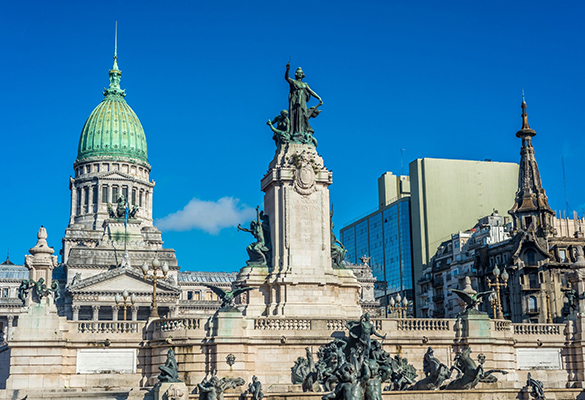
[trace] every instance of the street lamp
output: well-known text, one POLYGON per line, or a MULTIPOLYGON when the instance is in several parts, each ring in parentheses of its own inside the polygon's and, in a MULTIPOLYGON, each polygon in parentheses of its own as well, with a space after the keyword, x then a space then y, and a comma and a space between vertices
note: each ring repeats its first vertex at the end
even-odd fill
POLYGON ((159 318, 157 307, 156 298, 156 291, 157 279, 161 278, 166 281, 167 274, 169 270, 168 263, 164 262, 161 269, 164 276, 158 276, 159 267, 161 267, 161 263, 159 259, 155 257, 152 261, 152 265, 153 275, 147 275, 150 269, 146 261, 143 264, 141 268, 144 274, 144 280, 153 280, 153 292, 152 307, 150 315, 150 318, 159 318))
POLYGON ((494 314, 496 319, 504 319, 502 309, 501 299, 500 288, 507 287, 507 283, 509 276, 505 268, 502 274, 501 272, 501 283, 498 278, 500 275, 500 270, 496 264, 492 272, 495 278, 493 283, 488 277, 486 277, 487 283, 489 288, 495 288, 496 295, 495 304, 495 312, 494 314))
POLYGON ((128 291, 124 290, 121 297, 120 294, 116 294, 115 297, 116 304, 119 306, 123 299, 123 305, 124 313, 123 320, 126 321, 127 319, 127 301, 130 300, 132 306, 136 303, 136 298, 135 294, 129 295, 128 291))
POLYGON ((403 299, 399 293, 398 293, 395 299, 391 297, 389 303, 390 303, 390 307, 392 312, 398 312, 400 313, 400 317, 403 318, 403 312, 406 312, 408 307, 408 300, 405 295, 403 299))

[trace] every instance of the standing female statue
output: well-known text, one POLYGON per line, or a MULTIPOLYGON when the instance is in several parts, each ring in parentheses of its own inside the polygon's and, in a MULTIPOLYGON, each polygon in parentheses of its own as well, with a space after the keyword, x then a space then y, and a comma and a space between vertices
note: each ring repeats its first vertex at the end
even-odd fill
POLYGON ((310 88, 308 84, 302 81, 305 76, 300 66, 296 71, 294 80, 289 77, 290 66, 290 62, 286 64, 285 80, 290 84, 289 101, 290 134, 293 140, 303 142, 309 141, 314 131, 309 124, 309 118, 316 117, 320 111, 316 108, 323 104, 322 99, 310 88), (307 109, 307 104, 312 96, 319 100, 319 105, 307 109))

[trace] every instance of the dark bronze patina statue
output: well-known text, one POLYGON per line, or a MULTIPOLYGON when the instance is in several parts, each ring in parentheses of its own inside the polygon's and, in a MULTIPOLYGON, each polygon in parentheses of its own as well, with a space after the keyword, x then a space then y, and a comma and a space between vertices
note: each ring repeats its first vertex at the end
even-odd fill
POLYGON ((164 366, 160 366, 158 367, 161 372, 158 378, 160 382, 181 382, 178 377, 178 365, 175 356, 174 349, 170 348, 167 353, 167 359, 164 366))

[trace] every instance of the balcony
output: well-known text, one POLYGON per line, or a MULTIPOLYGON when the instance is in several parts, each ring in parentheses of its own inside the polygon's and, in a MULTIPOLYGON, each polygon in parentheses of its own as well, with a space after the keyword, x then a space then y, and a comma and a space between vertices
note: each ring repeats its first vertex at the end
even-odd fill
POLYGON ((540 314, 540 310, 537 308, 531 308, 533 309, 529 309, 525 312, 529 315, 536 315, 540 314))
POLYGON ((433 280, 432 276, 428 275, 424 275, 418 280, 418 284, 423 284, 429 282, 431 282, 433 280))
POLYGON ((440 302, 444 301, 445 297, 443 294, 441 294, 433 296, 433 301, 436 302, 440 302))
POLYGON ((538 291, 542 288, 541 287, 539 283, 532 282, 528 284, 522 284, 521 286, 521 290, 524 291, 538 291))
POLYGON ((435 277, 433 280, 433 287, 436 287, 443 286, 443 280, 442 276, 440 277, 435 277))
POLYGON ((434 310, 433 316, 439 318, 443 318, 445 315, 445 310, 443 309, 437 309, 439 310, 434 310))

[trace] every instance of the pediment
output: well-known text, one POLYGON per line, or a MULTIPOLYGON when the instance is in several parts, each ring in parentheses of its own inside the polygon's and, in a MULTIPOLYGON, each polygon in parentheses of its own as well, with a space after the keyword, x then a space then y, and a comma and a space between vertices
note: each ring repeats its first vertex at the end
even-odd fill
MULTIPOLYGON (((79 281, 67 289, 72 293, 78 292, 107 291, 120 291, 127 290, 134 293, 145 292, 147 293, 152 292, 152 281, 146 281, 143 277, 142 272, 139 272, 136 268, 132 267, 127 268, 119 267, 93 276, 79 281)), ((162 280, 157 280, 157 290, 161 293, 179 293, 180 289, 162 280)))

